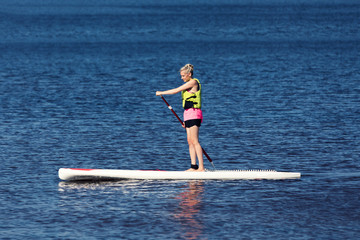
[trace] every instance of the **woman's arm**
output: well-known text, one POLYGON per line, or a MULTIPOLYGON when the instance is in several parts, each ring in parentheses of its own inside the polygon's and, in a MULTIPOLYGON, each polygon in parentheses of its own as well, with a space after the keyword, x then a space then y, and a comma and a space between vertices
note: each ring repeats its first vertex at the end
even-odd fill
POLYGON ((172 89, 164 91, 158 91, 156 92, 156 96, 165 95, 170 95, 178 93, 184 90, 186 90, 195 86, 198 83, 194 80, 195 81, 191 80, 187 82, 181 86, 177 88, 172 89))

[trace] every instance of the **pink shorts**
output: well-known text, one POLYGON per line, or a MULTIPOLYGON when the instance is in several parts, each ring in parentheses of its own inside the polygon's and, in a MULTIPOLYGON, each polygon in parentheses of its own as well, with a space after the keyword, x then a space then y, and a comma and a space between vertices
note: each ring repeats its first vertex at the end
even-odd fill
POLYGON ((202 111, 201 109, 193 108, 189 108, 184 111, 184 122, 188 120, 197 119, 201 119, 201 123, 203 120, 203 116, 202 111))

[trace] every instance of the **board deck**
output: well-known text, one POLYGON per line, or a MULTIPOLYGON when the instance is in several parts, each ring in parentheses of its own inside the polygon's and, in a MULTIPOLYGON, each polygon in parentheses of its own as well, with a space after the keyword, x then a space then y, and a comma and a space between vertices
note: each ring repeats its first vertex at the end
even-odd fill
POLYGON ((104 169, 90 169, 68 168, 60 168, 58 172, 59 178, 66 181, 77 181, 86 180, 90 181, 95 180, 119 180, 130 179, 153 180, 233 180, 250 179, 254 180, 269 179, 297 179, 301 177, 301 174, 297 172, 279 172, 272 170, 223 170, 199 172, 173 171, 149 170, 126 170, 104 169))

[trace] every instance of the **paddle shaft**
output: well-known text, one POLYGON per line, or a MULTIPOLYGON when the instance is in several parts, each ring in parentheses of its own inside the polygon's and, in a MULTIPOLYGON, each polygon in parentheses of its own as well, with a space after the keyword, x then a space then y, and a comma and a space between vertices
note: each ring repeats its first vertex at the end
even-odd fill
MULTIPOLYGON (((160 95, 162 99, 165 103, 175 116, 182 125, 184 126, 184 123, 179 117, 170 105, 165 99, 162 95, 160 95)), ((211 158, 210 157, 202 147, 202 150, 204 154, 207 158, 209 161, 213 166, 215 169, 215 167, 211 158)))

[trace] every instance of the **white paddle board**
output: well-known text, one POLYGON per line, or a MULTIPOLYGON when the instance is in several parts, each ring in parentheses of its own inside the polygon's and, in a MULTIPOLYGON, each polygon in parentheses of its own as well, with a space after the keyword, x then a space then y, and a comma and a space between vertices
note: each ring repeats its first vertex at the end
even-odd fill
POLYGON ((117 180, 130 179, 153 180, 233 180, 250 179, 254 180, 267 179, 297 179, 301 177, 301 174, 297 172, 279 172, 272 170, 222 170, 199 172, 173 171, 149 170, 126 170, 104 169, 90 169, 68 168, 60 168, 58 172, 60 180, 71 181, 75 181, 86 180, 90 181, 97 180, 117 180))

